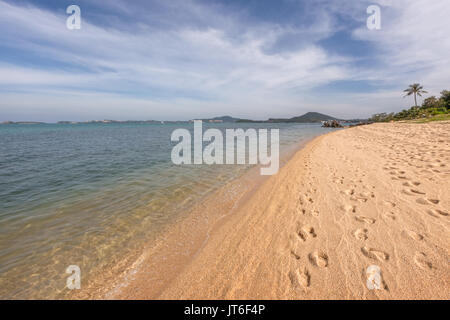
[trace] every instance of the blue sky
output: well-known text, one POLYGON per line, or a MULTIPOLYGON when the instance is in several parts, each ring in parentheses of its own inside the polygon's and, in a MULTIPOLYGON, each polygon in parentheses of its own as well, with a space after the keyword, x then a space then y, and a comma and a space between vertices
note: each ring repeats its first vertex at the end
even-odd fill
POLYGON ((398 111, 411 105, 412 101, 402 98, 402 90, 412 83, 421 82, 432 96, 450 87, 450 1, 446 0, 343 0, 339 1, 327 0, 146 0, 124 1, 0 0, 0 121, 32 120, 37 121, 108 119, 152 119, 171 120, 226 115, 256 119, 297 116, 310 110, 345 118, 366 117, 379 112, 398 111), (67 30, 66 25, 66 7, 75 3, 81 7, 81 30, 67 30), (373 4, 381 6, 382 30, 367 30, 367 7, 373 4))

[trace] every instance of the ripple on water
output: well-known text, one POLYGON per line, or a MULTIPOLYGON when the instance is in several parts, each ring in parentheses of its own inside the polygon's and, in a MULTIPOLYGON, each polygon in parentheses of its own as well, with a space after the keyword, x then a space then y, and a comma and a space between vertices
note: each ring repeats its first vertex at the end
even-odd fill
MULTIPOLYGON (((84 124, 80 125, 0 125, 0 201, 2 208, 0 215, 0 298, 60 298, 66 295, 66 267, 75 264, 81 268, 84 282, 109 272, 113 266, 121 266, 136 258, 135 253, 142 245, 158 236, 158 232, 182 212, 213 191, 246 171, 247 166, 173 166, 170 161, 171 144, 169 135, 178 127, 171 125, 125 124, 84 124)), ((281 151, 326 131, 317 125, 283 124, 215 124, 220 129, 239 127, 280 128, 281 151)), ((179 125, 191 129, 193 125, 179 125)))

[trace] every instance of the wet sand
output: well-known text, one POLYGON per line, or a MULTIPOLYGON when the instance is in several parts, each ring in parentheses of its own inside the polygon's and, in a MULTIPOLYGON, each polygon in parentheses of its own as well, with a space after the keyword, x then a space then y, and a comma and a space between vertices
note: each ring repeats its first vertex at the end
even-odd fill
POLYGON ((341 130, 316 138, 293 156, 277 175, 259 182, 257 177, 241 179, 220 190, 193 210, 185 221, 173 227, 157 245, 147 251, 113 286, 95 297, 121 299, 450 299, 450 122, 423 124, 394 123, 369 125, 341 130), (376 265, 381 271, 381 287, 376 291, 367 288, 367 267, 376 265), (167 252, 174 252, 171 263, 167 262, 167 252))

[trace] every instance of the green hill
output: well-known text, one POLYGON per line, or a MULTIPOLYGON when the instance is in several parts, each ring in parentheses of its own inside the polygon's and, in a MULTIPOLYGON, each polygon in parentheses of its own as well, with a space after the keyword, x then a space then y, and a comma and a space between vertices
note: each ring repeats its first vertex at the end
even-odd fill
POLYGON ((301 116, 299 116, 287 119, 269 119, 268 122, 286 122, 305 123, 311 123, 324 121, 331 120, 341 120, 334 117, 316 112, 308 112, 301 116))
POLYGON ((235 118, 228 116, 217 117, 209 119, 201 119, 206 122, 212 120, 220 120, 224 122, 242 122, 247 123, 245 122, 256 123, 315 123, 323 121, 336 120, 341 120, 334 117, 316 112, 308 112, 303 115, 287 119, 279 118, 271 118, 268 120, 252 120, 235 118))

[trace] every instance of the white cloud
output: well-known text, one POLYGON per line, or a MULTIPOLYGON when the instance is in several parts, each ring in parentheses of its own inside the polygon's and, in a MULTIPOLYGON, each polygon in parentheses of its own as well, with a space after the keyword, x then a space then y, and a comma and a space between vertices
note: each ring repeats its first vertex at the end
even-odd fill
POLYGON ((380 80, 388 81, 405 86, 410 83, 417 82, 423 83, 431 91, 436 95, 450 83, 450 35, 450 2, 445 0, 430 1, 426 0, 395 0, 377 1, 384 6, 382 12, 382 30, 374 32, 363 28, 355 30, 354 34, 356 38, 373 42, 378 52, 378 57, 382 63, 382 70, 375 70, 374 75, 380 80))
MULTIPOLYGON (((348 72, 345 67, 338 66, 339 58, 332 56, 312 43, 298 50, 281 53, 268 53, 263 50, 283 32, 279 27, 259 26, 254 29, 249 29, 237 39, 228 37, 223 30, 187 28, 174 31, 153 30, 149 32, 131 33, 114 29, 105 29, 83 21, 81 31, 70 31, 65 28, 65 17, 36 8, 22 7, 0 2, 0 27, 13 31, 0 37, 11 47, 42 56, 52 60, 74 65, 87 70, 67 71, 8 65, 1 66, 0 83, 11 86, 45 87, 56 89, 62 86, 80 90, 126 90, 137 91, 151 102, 162 91, 177 92, 174 96, 167 94, 167 104, 171 104, 186 94, 186 99, 191 94, 202 99, 216 99, 208 103, 220 113, 225 111, 218 108, 227 102, 234 105, 227 110, 236 111, 246 107, 255 108, 260 101, 254 97, 263 96, 274 105, 285 99, 280 97, 291 95, 288 90, 298 87, 306 88, 347 77, 348 72)), ((24 105, 32 102, 21 100, 24 105)))
POLYGON ((194 2, 177 3, 189 12, 193 25, 184 20, 175 4, 164 2, 159 3, 172 9, 168 11, 176 18, 168 22, 150 11, 137 12, 133 7, 125 6, 128 10, 120 10, 125 2, 117 2, 109 8, 137 18, 133 28, 120 24, 102 27, 84 19, 81 30, 71 31, 65 28, 66 13, 59 14, 30 6, 24 7, 0 1, 0 41, 6 46, 42 61, 50 62, 44 65, 16 63, 12 61, 0 62, 0 85, 4 88, 0 105, 0 114, 12 114, 11 110, 48 110, 62 114, 74 114, 81 106, 107 118, 123 119, 133 115, 137 118, 188 118, 206 115, 231 114, 237 116, 256 118, 297 115, 308 110, 325 111, 338 116, 348 115, 367 116, 375 107, 360 107, 373 105, 377 94, 361 96, 351 94, 334 100, 332 95, 326 98, 310 93, 310 89, 338 80, 380 80, 394 87, 389 93, 379 92, 386 110, 399 104, 399 100, 392 95, 399 86, 405 86, 412 82, 422 82, 434 92, 450 81, 448 54, 450 50, 448 31, 448 1, 414 1, 414 6, 405 6, 412 1, 384 1, 382 31, 369 33, 365 28, 365 0, 355 5, 354 1, 322 2, 323 8, 314 10, 315 22, 307 27, 282 26, 269 23, 246 25, 242 15, 231 16, 194 2), (350 17, 364 26, 354 32, 354 38, 375 42, 374 59, 378 60, 378 68, 354 66, 352 57, 343 57, 324 50, 316 42, 342 29, 333 16, 337 14, 350 17), (288 50, 272 50, 291 34, 304 36, 301 44, 289 46, 288 50), (155 28, 145 17, 146 12, 159 23, 168 24, 166 28, 155 28), (419 11, 419 23, 413 21, 419 11))

